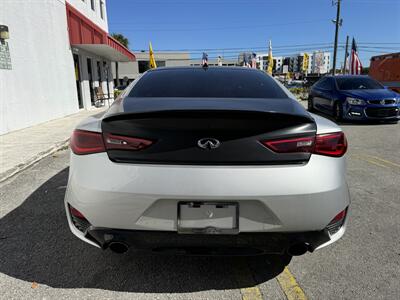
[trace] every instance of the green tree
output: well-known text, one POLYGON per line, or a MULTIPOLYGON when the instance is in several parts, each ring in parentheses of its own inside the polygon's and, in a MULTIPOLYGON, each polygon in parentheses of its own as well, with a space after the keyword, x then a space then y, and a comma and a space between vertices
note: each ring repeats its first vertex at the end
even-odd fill
MULTIPOLYGON (((129 42, 128 38, 123 35, 124 34, 116 33, 112 33, 111 36, 122 44, 127 48, 129 47, 129 42)), ((115 62, 116 78, 117 87, 120 84, 119 79, 118 62, 115 62)))
POLYGON ((122 44, 126 47, 128 48, 129 46, 129 42, 128 38, 123 35, 124 34, 116 33, 112 33, 112 35, 111 36, 122 44))

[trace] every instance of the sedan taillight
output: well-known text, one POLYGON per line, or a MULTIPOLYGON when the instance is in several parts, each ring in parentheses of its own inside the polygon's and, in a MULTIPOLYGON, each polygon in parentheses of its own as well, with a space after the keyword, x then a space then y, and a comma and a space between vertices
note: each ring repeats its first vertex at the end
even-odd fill
POLYGON ((73 153, 80 155, 91 154, 95 153, 104 152, 107 150, 135 150, 133 151, 141 150, 150 146, 154 142, 152 141, 141 138, 122 136, 105 133, 102 135, 101 133, 81 130, 75 130, 71 138, 70 143, 70 147, 73 153))
POLYGON ((337 132, 333 133, 317 135, 314 153, 328 156, 339 157, 343 156, 347 150, 347 140, 343 132, 337 132))
POLYGON ((95 153, 104 152, 105 149, 101 133, 94 132, 81 130, 75 130, 72 135, 70 141, 70 147, 73 152, 78 155, 82 155, 95 153))
POLYGON ((310 137, 292 138, 287 139, 267 141, 263 141, 262 143, 269 148, 275 152, 280 153, 297 153, 302 152, 311 153, 314 147, 315 136, 310 137))
POLYGON ((154 142, 149 140, 141 138, 133 137, 121 136, 108 133, 104 133, 103 136, 105 146, 107 150, 141 150, 150 146, 154 142))
POLYGON ((328 156, 339 157, 344 155, 347 149, 347 141, 345 136, 343 132, 334 132, 336 133, 322 134, 314 136, 290 138, 286 139, 272 140, 262 141, 262 144, 273 151, 279 153, 311 153, 323 155, 328 156))

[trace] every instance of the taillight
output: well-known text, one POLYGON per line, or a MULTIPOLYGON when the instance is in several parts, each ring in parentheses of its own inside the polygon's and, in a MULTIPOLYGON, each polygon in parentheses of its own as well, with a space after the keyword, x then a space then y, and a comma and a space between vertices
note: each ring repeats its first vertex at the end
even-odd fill
POLYGON ((154 142, 149 140, 141 138, 133 137, 121 136, 108 133, 104 133, 103 136, 105 146, 107 150, 141 150, 150 146, 154 142))
POLYGON ((72 135, 70 141, 70 147, 72 151, 76 154, 81 155, 96 153, 103 152, 106 150, 105 149, 101 133, 94 132, 81 130, 75 130, 72 135))
POLYGON ((345 136, 343 132, 337 132, 333 133, 317 135, 314 153, 328 156, 339 157, 344 155, 347 149, 347 141, 345 136))
POLYGON ((280 153, 285 153, 308 152, 312 152, 314 146, 314 142, 315 138, 313 135, 312 137, 308 137, 294 138, 278 140, 267 141, 263 141, 262 143, 269 148, 275 152, 280 153))
POLYGON ((335 132, 337 133, 322 134, 314 136, 283 139, 276 140, 262 141, 263 146, 264 145, 273 151, 279 153, 312 153, 329 156, 339 157, 344 155, 347 149, 347 141, 345 136, 343 132, 335 132))
POLYGON ((103 152, 107 150, 141 150, 153 144, 153 141, 148 140, 140 138, 123 136, 116 135, 108 133, 103 134, 95 132, 80 130, 75 130, 71 138, 70 143, 71 150, 76 154, 81 155, 103 152))

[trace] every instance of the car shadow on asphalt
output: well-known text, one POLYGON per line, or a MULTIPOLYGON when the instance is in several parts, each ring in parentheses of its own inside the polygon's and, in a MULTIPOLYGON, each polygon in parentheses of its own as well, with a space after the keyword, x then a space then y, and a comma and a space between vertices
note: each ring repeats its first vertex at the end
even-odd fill
POLYGON ((132 252, 121 255, 115 254, 108 250, 103 251, 81 241, 70 232, 65 215, 63 202, 68 175, 68 169, 64 169, 41 186, 34 192, 18 207, 0 219, 0 272, 12 277, 29 282, 35 282, 57 288, 93 288, 116 291, 155 293, 174 293, 243 288, 267 281, 277 276, 290 261, 289 257, 276 255, 249 257, 202 257, 151 255, 138 255, 132 252))

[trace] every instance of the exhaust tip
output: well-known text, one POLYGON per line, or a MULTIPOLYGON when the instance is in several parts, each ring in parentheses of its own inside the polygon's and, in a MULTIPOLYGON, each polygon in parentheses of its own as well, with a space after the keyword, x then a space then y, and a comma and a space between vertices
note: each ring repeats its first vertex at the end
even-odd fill
POLYGON ((305 254, 308 250, 309 252, 309 245, 306 243, 298 243, 293 245, 288 248, 287 253, 292 256, 299 256, 305 254))
POLYGON ((115 253, 121 254, 127 252, 129 247, 128 245, 122 242, 111 242, 109 245, 109 249, 115 253))

